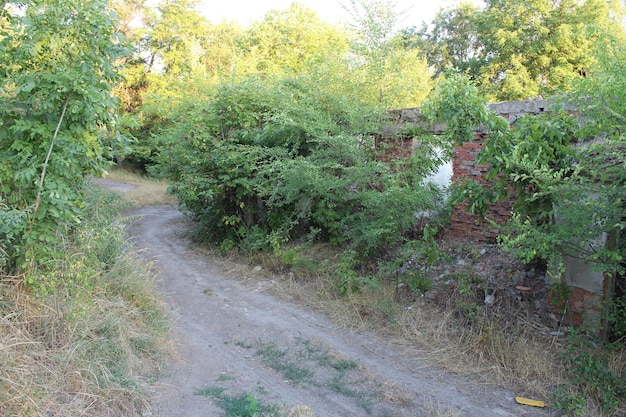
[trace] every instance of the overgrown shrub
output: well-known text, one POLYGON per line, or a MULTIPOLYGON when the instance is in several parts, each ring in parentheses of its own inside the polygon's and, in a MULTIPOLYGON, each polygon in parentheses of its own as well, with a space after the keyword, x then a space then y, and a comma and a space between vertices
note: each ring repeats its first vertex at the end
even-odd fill
MULTIPOLYGON (((420 169, 408 169, 417 161, 394 161, 393 166, 378 159, 373 132, 380 131, 383 121, 380 111, 355 101, 349 101, 315 88, 315 84, 303 78, 252 79, 233 85, 224 85, 204 102, 189 104, 176 127, 158 137, 160 156, 154 171, 172 178, 175 182, 171 189, 198 222, 201 236, 227 249, 235 247, 252 250, 277 250, 288 241, 313 237, 338 245, 348 244, 361 258, 397 245, 416 224, 416 213, 434 208, 439 197, 438 189, 423 185, 423 178, 436 169, 439 159, 419 159, 420 169)), ((433 152, 425 143, 425 151, 433 152)))
POLYGON ((556 406, 560 409, 569 413, 573 416, 583 416, 587 407, 587 403, 589 399, 596 402, 601 410, 608 415, 620 415, 625 411, 624 404, 626 404, 626 380, 625 375, 619 373, 617 369, 612 369, 610 357, 619 349, 625 349, 619 344, 605 344, 599 345, 580 330, 572 330, 566 351, 563 358, 566 369, 568 369, 569 385, 558 387, 553 394, 556 406))

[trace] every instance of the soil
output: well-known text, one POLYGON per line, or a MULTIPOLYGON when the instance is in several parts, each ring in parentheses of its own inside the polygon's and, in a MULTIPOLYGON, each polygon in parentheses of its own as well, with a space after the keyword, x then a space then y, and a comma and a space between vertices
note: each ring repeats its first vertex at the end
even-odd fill
MULTIPOLYGON (((397 346, 374 333, 353 331, 340 328, 318 312, 272 296, 264 290, 271 280, 231 275, 222 269, 220 261, 194 248, 188 236, 193 226, 184 215, 171 206, 148 206, 134 210, 141 217, 129 229, 138 252, 153 261, 154 268, 159 272, 159 285, 172 320, 173 338, 178 354, 165 367, 155 384, 153 399, 144 412, 144 416, 169 417, 207 417, 225 415, 219 399, 250 393, 261 402, 276 405, 284 410, 291 410, 292 416, 457 416, 477 417, 548 416, 547 410, 515 404, 514 392, 477 383, 435 368, 423 358, 409 357, 397 346)), ((108 182, 107 186, 124 191, 124 185, 108 182)))

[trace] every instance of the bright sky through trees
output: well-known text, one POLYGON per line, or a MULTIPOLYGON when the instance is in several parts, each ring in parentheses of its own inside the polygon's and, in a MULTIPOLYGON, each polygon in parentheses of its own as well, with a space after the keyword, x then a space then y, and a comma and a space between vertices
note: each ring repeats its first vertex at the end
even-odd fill
MULTIPOLYGON (((270 9, 283 10, 288 8, 290 4, 296 1, 315 11, 324 21, 343 21, 349 17, 341 5, 350 3, 343 0, 265 0, 261 1, 253 0, 201 0, 199 8, 202 14, 215 23, 225 20, 236 20, 244 26, 254 20, 261 19, 270 9)), ((423 21, 430 22, 440 8, 447 8, 456 5, 460 0, 396 0, 399 10, 407 10, 406 18, 402 26, 421 26, 423 21)), ((475 0, 475 4, 481 1, 475 0)))

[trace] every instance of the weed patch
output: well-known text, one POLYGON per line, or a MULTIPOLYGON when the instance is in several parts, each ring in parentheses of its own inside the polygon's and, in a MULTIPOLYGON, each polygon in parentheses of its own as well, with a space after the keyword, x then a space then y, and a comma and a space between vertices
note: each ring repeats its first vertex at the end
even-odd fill
POLYGON ((296 383, 309 381, 313 377, 314 373, 312 370, 305 366, 301 366, 294 358, 287 357, 287 350, 280 350, 273 341, 268 343, 261 343, 256 352, 256 355, 261 357, 264 364, 269 367, 282 374, 287 379, 296 383))
POLYGON ((624 347, 618 345, 600 346, 579 330, 572 330, 568 342, 567 349, 563 354, 564 365, 568 371, 568 378, 567 383, 557 388, 552 395, 555 405, 572 416, 585 416, 593 403, 597 404, 601 411, 607 415, 622 415, 626 410, 626 374, 623 369, 617 369, 613 366, 611 358, 623 353, 624 347))
POLYGON ((289 409, 260 399, 250 391, 232 395, 227 393, 225 388, 212 386, 201 389, 195 392, 196 395, 204 396, 214 398, 217 402, 218 406, 224 410, 224 417, 312 417, 312 413, 309 407, 305 406, 300 406, 289 409))
MULTIPOLYGON (((345 397, 368 414, 374 411, 374 400, 386 398, 385 394, 380 388, 381 384, 365 375, 358 363, 331 352, 324 344, 305 339, 296 338, 293 342, 280 349, 275 342, 256 341, 255 346, 255 354, 261 358, 263 364, 279 372, 282 377, 296 383, 306 385, 320 392, 320 395, 328 391, 345 397)), ((238 342, 245 347, 251 344, 244 342, 238 342)))

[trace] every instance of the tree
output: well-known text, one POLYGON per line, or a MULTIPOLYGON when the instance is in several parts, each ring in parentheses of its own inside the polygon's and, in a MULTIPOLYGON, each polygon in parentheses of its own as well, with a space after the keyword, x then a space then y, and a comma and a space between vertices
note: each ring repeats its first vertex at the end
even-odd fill
POLYGON ((83 183, 87 175, 99 175, 105 170, 112 143, 109 135, 98 135, 101 130, 113 126, 116 101, 111 94, 112 87, 118 78, 114 63, 125 52, 115 28, 115 19, 104 0, 88 0, 78 3, 55 0, 35 0, 28 2, 23 14, 2 13, 0 17, 2 32, 0 36, 0 158, 0 197, 3 213, 21 213, 10 226, 0 224, 0 236, 5 254, 12 268, 45 264, 53 257, 45 243, 57 240, 70 224, 80 221, 83 183))
POLYGON ((262 20, 254 23, 240 40, 240 61, 237 65, 245 67, 245 71, 239 70, 239 74, 261 73, 266 75, 283 74, 299 74, 312 62, 324 59, 326 55, 342 54, 347 52, 347 36, 342 29, 323 22, 315 12, 297 3, 293 3, 288 9, 282 11, 276 10, 269 11, 262 20))
POLYGON ((401 35, 404 45, 419 49, 425 56, 429 65, 435 69, 435 75, 439 75, 448 70, 457 69, 476 80, 480 65, 483 46, 480 42, 476 18, 479 14, 479 9, 471 3, 463 3, 454 8, 440 11, 430 25, 425 24, 419 31, 414 27, 403 30, 401 35))
POLYGON ((209 24, 207 20, 194 10, 197 0, 167 0, 158 7, 158 19, 148 34, 151 54, 148 70, 153 70, 155 65, 162 67, 159 71, 175 77, 180 77, 198 73, 202 71, 202 62, 206 52, 203 46, 204 33, 208 32, 209 24))
POLYGON ((397 3, 383 0, 351 0, 347 9, 352 18, 351 28, 356 36, 352 47, 353 57, 350 70, 357 76, 364 99, 382 105, 387 108, 408 107, 417 107, 430 91, 430 73, 426 62, 415 49, 408 49, 403 46, 401 37, 397 36, 402 14, 397 8, 397 3))
POLYGON ((584 75, 596 60, 596 50, 609 34, 624 37, 624 29, 621 19, 624 7, 620 2, 593 0, 534 0, 522 2, 514 0, 487 0, 484 9, 477 9, 467 5, 460 5, 455 9, 440 13, 431 28, 426 28, 419 32, 429 61, 439 72, 451 67, 464 71, 491 101, 503 101, 518 100, 557 93, 569 89, 573 80, 584 75))
POLYGON ((565 0, 557 2, 538 0, 519 2, 508 0, 493 0, 488 2, 486 10, 479 18, 480 36, 485 48, 485 59, 486 65, 478 80, 482 87, 497 100, 515 100, 534 97, 564 89, 573 78, 579 76, 579 72, 590 65, 593 38, 587 29, 591 22, 597 21, 600 16, 597 2, 589 0, 583 3, 573 0, 565 0))

